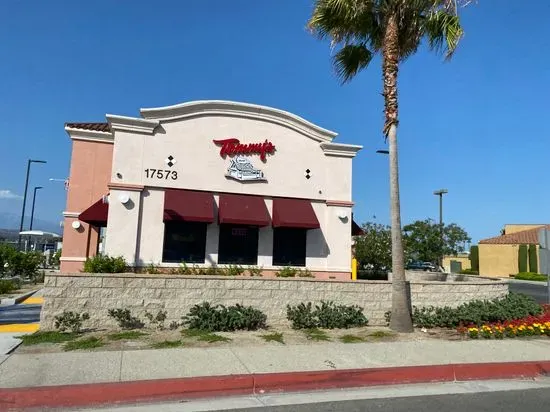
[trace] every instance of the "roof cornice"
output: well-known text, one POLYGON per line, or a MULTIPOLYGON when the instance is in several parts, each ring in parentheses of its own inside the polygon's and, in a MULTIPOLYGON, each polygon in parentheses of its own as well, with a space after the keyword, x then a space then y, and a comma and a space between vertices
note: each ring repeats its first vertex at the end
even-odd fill
POLYGON ((157 120, 150 120, 146 119, 123 116, 108 114, 107 113, 106 117, 112 131, 121 131, 152 135, 157 126, 161 123, 157 120))
POLYGON ((352 158, 356 156, 357 152, 363 148, 363 146, 357 145, 346 144, 334 143, 321 143, 320 145, 325 155, 328 156, 347 157, 352 158))
POLYGON ((81 129, 68 127, 66 125, 65 130, 67 132, 71 139, 76 140, 96 141, 101 142, 110 143, 114 143, 113 133, 109 132, 105 132, 90 130, 81 129))
POLYGON ((251 104, 239 102, 214 100, 207 100, 203 101, 197 101, 156 108, 143 108, 139 110, 144 119, 155 119, 158 121, 168 121, 203 116, 207 116, 218 115, 245 118, 265 121, 285 126, 298 132, 314 140, 321 142, 331 142, 338 133, 323 128, 289 112, 265 106, 251 104))

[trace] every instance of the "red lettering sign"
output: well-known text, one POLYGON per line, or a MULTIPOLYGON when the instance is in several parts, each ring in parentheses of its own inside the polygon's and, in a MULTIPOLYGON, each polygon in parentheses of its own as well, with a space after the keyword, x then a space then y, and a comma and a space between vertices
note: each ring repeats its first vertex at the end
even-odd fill
POLYGON ((266 139, 263 143, 259 143, 241 144, 239 140, 235 138, 228 138, 230 139, 218 140, 213 140, 214 144, 221 146, 220 153, 221 157, 238 155, 259 154, 261 160, 265 162, 267 154, 273 154, 275 151, 275 146, 266 139))

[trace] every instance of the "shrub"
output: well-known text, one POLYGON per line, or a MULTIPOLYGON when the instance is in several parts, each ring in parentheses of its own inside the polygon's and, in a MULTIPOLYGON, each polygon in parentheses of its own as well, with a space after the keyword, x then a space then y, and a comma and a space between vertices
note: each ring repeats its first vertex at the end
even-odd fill
POLYGON ((153 263, 150 263, 146 268, 146 273, 149 274, 161 274, 161 271, 158 266, 153 263))
POLYGON ((263 271, 261 267, 250 267, 247 269, 250 276, 253 277, 262 277, 262 271, 263 271))
POLYGON ((150 324, 152 327, 156 327, 161 330, 165 329, 164 328, 164 323, 167 317, 167 312, 161 310, 155 315, 147 311, 144 316, 149 320, 150 324))
POLYGON ((62 332, 69 330, 73 333, 79 333, 81 330, 83 322, 90 318, 88 313, 81 313, 69 311, 65 311, 60 315, 55 316, 55 328, 62 332))
POLYGON ((314 276, 306 267, 306 269, 298 271, 298 277, 307 278, 314 278, 314 276))
POLYGON ((87 259, 84 264, 84 272, 89 273, 122 273, 126 271, 127 267, 127 263, 123 257, 111 257, 104 255, 99 254, 87 259))
POLYGON ((236 305, 227 307, 222 305, 212 305, 206 301, 191 308, 188 314, 183 317, 183 325, 190 329, 194 329, 211 332, 220 331, 253 330, 266 328, 267 316, 259 310, 249 306, 236 305))
POLYGON ((6 294, 12 292, 17 289, 16 284, 12 280, 0 279, 0 294, 6 294))
POLYGON ((297 275, 298 271, 298 269, 290 267, 285 267, 276 273, 276 277, 288 278, 289 277, 294 277, 297 275))
POLYGON ((21 253, 11 246, 7 244, 0 243, 0 276, 4 275, 9 273, 11 269, 10 266, 12 264, 14 256, 18 253, 21 253))
POLYGON ((306 329, 323 328, 328 329, 343 328, 358 327, 367 325, 368 321, 364 314, 361 307, 354 305, 337 305, 332 302, 322 301, 320 305, 314 305, 310 302, 306 304, 302 303, 296 306, 287 305, 287 318, 291 323, 293 329, 306 329))
POLYGON ((529 246, 528 253, 529 267, 529 271, 534 273, 538 273, 538 266, 537 249, 535 244, 530 244, 529 246))
POLYGON ((518 264, 519 272, 528 272, 528 266, 527 268, 528 259, 527 261, 528 254, 527 245, 521 245, 519 246, 518 251, 518 264))
POLYGON ((459 272, 460 274, 473 275, 479 275, 479 272, 471 268, 467 269, 463 269, 459 272))
POLYGON ((523 273, 519 273, 514 276, 514 279, 522 280, 539 281, 547 281, 547 277, 546 275, 530 272, 521 272, 523 273))
POLYGON ((470 247, 470 255, 471 269, 474 271, 479 272, 479 247, 476 245, 470 247))
POLYGON ((136 317, 132 316, 129 309, 109 309, 108 312, 109 316, 116 320, 119 326, 123 329, 138 329, 144 327, 144 323, 136 317))
POLYGON ((508 321, 525 317, 531 315, 539 315, 542 311, 541 306, 531 298, 524 295, 511 293, 506 296, 488 301, 477 300, 462 304, 455 308, 447 307, 423 307, 421 308, 413 307, 413 321, 415 326, 428 328, 437 327, 456 327, 460 325, 479 325, 489 322, 499 322, 508 321))

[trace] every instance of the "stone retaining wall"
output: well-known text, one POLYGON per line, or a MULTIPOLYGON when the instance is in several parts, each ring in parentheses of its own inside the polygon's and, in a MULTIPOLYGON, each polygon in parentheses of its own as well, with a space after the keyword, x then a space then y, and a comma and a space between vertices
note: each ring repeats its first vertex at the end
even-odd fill
MULTIPOLYGON (((47 274, 45 279, 44 302, 41 314, 41 330, 53 329, 54 316, 66 310, 88 312, 91 318, 86 325, 90 327, 116 327, 115 322, 108 317, 107 310, 113 308, 127 308, 142 319, 146 310, 156 313, 160 309, 168 311, 167 325, 172 321, 178 321, 193 305, 206 301, 228 305, 240 303, 258 308, 266 313, 271 324, 286 322, 286 306, 303 302, 329 300, 344 304, 356 304, 362 307, 371 325, 385 325, 384 313, 391 309, 391 281, 346 281, 307 279, 269 279, 245 277, 236 278, 199 276, 115 274, 47 274)), ((508 284, 504 281, 488 281, 484 282, 417 282, 411 283, 412 304, 418 306, 454 306, 475 299, 491 299, 508 294, 508 284)))

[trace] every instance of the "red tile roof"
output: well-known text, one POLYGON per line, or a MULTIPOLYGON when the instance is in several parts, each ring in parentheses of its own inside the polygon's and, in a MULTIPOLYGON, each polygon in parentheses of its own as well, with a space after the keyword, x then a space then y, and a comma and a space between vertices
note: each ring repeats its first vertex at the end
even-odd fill
POLYGON ((108 123, 66 123, 65 126, 71 128, 86 130, 96 131, 103 132, 110 132, 110 127, 108 123))
POLYGON ((480 239, 479 244, 538 244, 538 231, 543 228, 550 229, 550 225, 543 226, 518 232, 481 240, 480 239))

